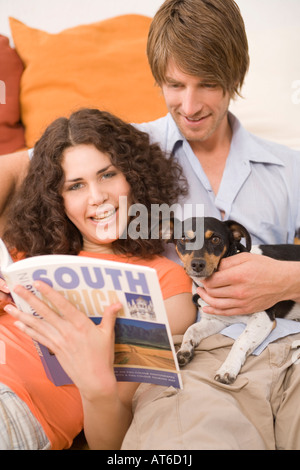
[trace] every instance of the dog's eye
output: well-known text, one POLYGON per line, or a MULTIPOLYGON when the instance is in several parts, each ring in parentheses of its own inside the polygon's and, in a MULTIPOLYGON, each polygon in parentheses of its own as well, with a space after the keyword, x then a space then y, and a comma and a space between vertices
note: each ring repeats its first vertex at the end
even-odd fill
POLYGON ((221 242, 221 238, 217 236, 213 236, 211 239, 212 244, 217 245, 221 242))

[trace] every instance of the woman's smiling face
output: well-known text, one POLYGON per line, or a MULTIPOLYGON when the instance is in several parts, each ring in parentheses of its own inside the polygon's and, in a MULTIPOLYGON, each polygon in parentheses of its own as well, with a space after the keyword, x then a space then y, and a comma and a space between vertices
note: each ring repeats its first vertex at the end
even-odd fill
POLYGON ((131 206, 129 201, 131 189, 124 175, 111 162, 109 155, 101 152, 93 145, 81 144, 76 146, 67 148, 64 152, 62 164, 65 176, 65 180, 62 194, 64 201, 66 215, 80 231, 83 237, 83 250, 92 250, 113 252, 112 242, 119 238, 126 228, 128 223, 127 207, 131 206))

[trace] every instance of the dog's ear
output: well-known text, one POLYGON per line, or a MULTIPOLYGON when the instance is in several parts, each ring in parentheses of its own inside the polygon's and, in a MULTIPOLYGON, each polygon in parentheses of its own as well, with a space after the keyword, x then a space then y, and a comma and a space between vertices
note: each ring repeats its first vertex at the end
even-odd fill
POLYGON ((251 249, 252 244, 251 237, 247 229, 242 225, 232 220, 227 220, 229 221, 225 221, 225 223, 231 231, 234 239, 238 244, 238 246, 243 250, 241 251, 245 251, 245 248, 240 242, 242 238, 245 238, 246 244, 246 251, 250 251, 251 249))

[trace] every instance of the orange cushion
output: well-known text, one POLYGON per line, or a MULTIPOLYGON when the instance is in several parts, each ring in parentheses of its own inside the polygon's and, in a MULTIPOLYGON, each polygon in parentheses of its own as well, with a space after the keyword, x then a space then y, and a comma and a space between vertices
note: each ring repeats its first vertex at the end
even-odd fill
POLYGON ((109 111, 130 122, 141 122, 159 118, 167 112, 159 89, 154 83, 146 55, 146 41, 151 18, 139 15, 124 15, 88 25, 82 25, 54 34, 31 28, 15 19, 10 17, 10 25, 16 49, 25 64, 25 70, 22 76, 20 97, 22 118, 26 131, 26 145, 32 147, 47 125, 54 119, 60 116, 67 116, 74 110, 84 106, 95 107, 109 111))
POLYGON ((21 60, 15 50, 10 47, 8 38, 4 36, 0 35, 0 85, 0 154, 9 153, 20 149, 25 146, 24 129, 20 121, 20 109, 19 100, 20 80, 23 70, 23 65, 21 60))

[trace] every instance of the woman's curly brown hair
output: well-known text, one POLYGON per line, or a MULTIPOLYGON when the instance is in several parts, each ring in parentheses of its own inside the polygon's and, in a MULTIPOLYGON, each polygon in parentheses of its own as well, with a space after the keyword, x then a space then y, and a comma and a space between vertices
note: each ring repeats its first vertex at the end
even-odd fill
MULTIPOLYGON (((62 167, 63 154, 67 148, 82 144, 91 144, 110 157, 112 164, 124 174, 131 188, 132 203, 142 204, 147 208, 150 219, 152 204, 166 204, 170 206, 178 201, 178 197, 187 193, 187 186, 180 167, 172 158, 167 158, 157 144, 150 144, 148 134, 139 131, 135 127, 108 113, 93 109, 82 109, 72 114, 69 119, 60 117, 50 125, 36 144, 28 173, 10 208, 4 239, 10 248, 26 254, 27 257, 45 254, 78 254, 83 245, 81 233, 65 214, 62 193, 64 182, 64 173, 62 167)), ((164 243, 161 239, 145 238, 132 239, 128 237, 114 241, 113 246, 116 253, 126 253, 136 256, 146 257, 162 253, 164 249, 164 243)))

